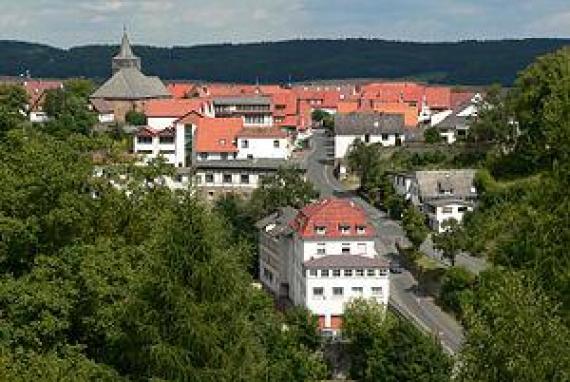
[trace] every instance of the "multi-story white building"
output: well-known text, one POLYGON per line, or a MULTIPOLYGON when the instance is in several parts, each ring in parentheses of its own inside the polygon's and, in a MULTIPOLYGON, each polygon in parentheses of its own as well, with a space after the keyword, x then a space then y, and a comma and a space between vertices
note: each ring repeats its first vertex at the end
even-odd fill
POLYGON ((239 117, 243 119, 244 126, 249 127, 269 127, 273 126, 273 114, 271 98, 263 96, 251 96, 247 97, 218 97, 213 100, 214 112, 216 117, 239 117))
POLYGON ((333 198, 327 198, 307 206, 296 213, 283 210, 257 223, 260 233, 260 280, 265 287, 278 297, 287 297, 293 304, 306 307, 319 318, 319 325, 322 330, 335 332, 340 331, 345 304, 357 297, 374 299, 384 304, 388 304, 389 292, 389 275, 387 263, 377 256, 374 244, 376 232, 367 220, 365 211, 350 200, 333 198))

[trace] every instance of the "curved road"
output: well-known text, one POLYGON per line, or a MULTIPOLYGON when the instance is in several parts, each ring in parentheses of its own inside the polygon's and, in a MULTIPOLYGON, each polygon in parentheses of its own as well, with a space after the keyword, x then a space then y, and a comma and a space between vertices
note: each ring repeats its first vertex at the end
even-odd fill
MULTIPOLYGON (((366 211, 371 222, 378 232, 376 243, 377 252, 383 256, 396 252, 395 247, 396 242, 404 243, 408 242, 404 232, 398 222, 390 219, 382 212, 372 206, 361 198, 346 190, 333 174, 333 163, 334 149, 332 139, 325 136, 324 131, 315 131, 312 140, 312 151, 306 158, 307 177, 321 193, 322 196, 334 196, 348 198, 358 204, 366 211)), ((451 354, 458 352, 464 339, 462 328, 453 317, 444 312, 430 299, 416 294, 415 289, 416 281, 409 272, 405 271, 400 274, 391 274, 390 306, 396 313, 414 322, 420 329, 433 335, 439 339, 444 349, 451 354)))

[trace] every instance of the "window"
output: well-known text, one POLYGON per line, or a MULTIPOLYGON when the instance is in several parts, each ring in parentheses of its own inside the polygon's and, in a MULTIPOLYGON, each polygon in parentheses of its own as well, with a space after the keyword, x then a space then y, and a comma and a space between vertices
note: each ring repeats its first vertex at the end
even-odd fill
POLYGON ((317 275, 317 270, 315 269, 310 269, 309 274, 312 277, 316 277, 317 275))
POLYGON ((206 173, 205 178, 206 183, 213 183, 214 181, 214 175, 212 174, 207 174, 206 173))
POLYGON ((362 225, 358 225, 360 226, 357 226, 357 233, 358 235, 362 235, 366 233, 366 226, 362 225))
POLYGON ((382 294, 382 287, 372 287, 371 289, 372 295, 377 296, 383 295, 382 294))
POLYGON ((159 154, 166 155, 173 155, 175 154, 175 150, 161 150, 160 149, 159 154))
POLYGON ((174 137, 170 136, 164 136, 159 138, 159 143, 162 144, 174 144, 174 137))
POLYGON ((333 277, 340 277, 341 273, 340 269, 334 269, 332 272, 333 277))
POLYGON ((345 269, 344 272, 344 276, 347 277, 352 277, 353 275, 353 270, 351 269, 345 269))
POLYGON ((202 177, 201 175, 197 175, 196 174, 195 179, 196 184, 201 184, 202 182, 202 177))
POLYGON ((347 244, 343 244, 341 251, 342 254, 350 254, 350 248, 349 244, 347 247, 347 244))
POLYGON ((374 277, 376 273, 375 270, 376 269, 367 269, 367 276, 370 277, 374 277))
POLYGON ((350 234, 350 226, 346 224, 340 224, 339 227, 339 231, 343 234, 345 235, 350 234))
POLYGON ((247 157, 247 159, 253 159, 254 158, 253 154, 248 154, 247 157))
POLYGON ((138 137, 137 138, 137 143, 142 144, 152 144, 152 137, 140 136, 138 137))
POLYGON ((442 209, 442 213, 445 214, 449 214, 453 213, 453 207, 443 207, 442 209))
POLYGON ((274 140, 273 143, 273 147, 275 148, 279 148, 280 146, 280 144, 279 140, 274 140))
POLYGON ((366 143, 370 143, 370 134, 365 134, 364 138, 364 142, 366 143))
POLYGON ((249 143, 247 139, 243 139, 245 140, 242 140, 241 145, 242 148, 247 148, 249 147, 249 143))
POLYGON ((232 183, 232 175, 230 174, 223 174, 223 182, 226 183, 232 183))
POLYGON ((223 145, 222 146, 226 144, 226 140, 224 139, 220 139, 219 141, 219 145, 223 145))
POLYGON ((383 141, 387 141, 389 139, 389 135, 387 134, 383 134, 382 133, 381 138, 383 141))
POLYGON ((321 277, 328 277, 329 275, 329 270, 321 270, 321 277))
POLYGON ((386 268, 381 268, 379 271, 379 275, 381 276, 385 276, 388 275, 388 269, 386 268))
POLYGON ((180 174, 176 174, 178 175, 175 175, 175 181, 179 183, 182 182, 183 178, 184 177, 180 174))
POLYGON ((458 208, 458 212, 462 213, 467 211, 468 209, 467 207, 463 206, 459 207, 458 208))
POLYGON ((326 233, 326 227, 324 226, 315 226, 315 228, 316 234, 321 235, 327 234, 326 233))
POLYGON ((153 151, 151 150, 138 150, 137 153, 140 154, 149 155, 153 153, 153 151))
POLYGON ((367 247, 366 243, 357 243, 357 253, 360 254, 366 254, 367 252, 367 247))
POLYGON ((241 174, 240 178, 240 182, 243 184, 249 184, 249 174, 241 174))
POLYGON ((316 297, 323 297, 324 293, 324 289, 321 287, 314 287, 313 290, 313 296, 316 297))
POLYGON ((324 255, 326 252, 326 247, 325 243, 318 243, 317 246, 317 254, 320 255, 324 255))
POLYGON ((228 158, 228 153, 222 153, 220 154, 221 160, 227 160, 228 158))
POLYGON ((199 156, 200 159, 203 160, 207 160, 208 158, 208 153, 200 153, 199 156))
POLYGON ((364 270, 362 269, 357 269, 356 272, 356 276, 364 276, 364 270))
POLYGON ((343 296, 344 292, 344 289, 341 287, 334 287, 332 288, 333 294, 333 296, 339 297, 343 296))
POLYGON ((352 287, 352 293, 356 295, 362 295, 363 293, 363 287, 352 287))

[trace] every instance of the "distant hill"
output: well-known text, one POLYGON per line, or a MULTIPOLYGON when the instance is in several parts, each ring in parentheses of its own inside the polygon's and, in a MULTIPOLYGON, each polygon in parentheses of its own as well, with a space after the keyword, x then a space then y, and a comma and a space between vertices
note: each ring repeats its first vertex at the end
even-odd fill
MULTIPOLYGON (((497 82, 507 85, 512 84, 517 72, 525 67, 538 56, 570 44, 570 39, 538 39, 483 41, 468 41, 449 43, 419 43, 390 41, 371 39, 347 39, 343 40, 296 40, 275 42, 240 44, 227 44, 164 48, 145 46, 134 46, 134 52, 142 58, 143 70, 146 74, 157 75, 166 80, 194 79, 242 82, 253 82, 258 78, 263 82, 286 82, 290 76, 295 81, 323 79, 364 78, 410 78, 432 82, 452 84, 481 85, 497 82)), ((18 75, 29 69, 33 77, 48 77, 61 78, 81 76, 97 79, 107 78, 110 74, 110 59, 118 50, 117 46, 83 46, 65 50, 44 45, 12 41, 0 41, 0 75, 18 75)))

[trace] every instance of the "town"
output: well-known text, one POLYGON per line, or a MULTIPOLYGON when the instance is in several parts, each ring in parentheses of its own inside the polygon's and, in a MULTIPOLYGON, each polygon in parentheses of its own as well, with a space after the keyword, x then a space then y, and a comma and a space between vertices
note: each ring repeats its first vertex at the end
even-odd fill
MULTIPOLYGON (((546 109, 540 123, 552 124, 552 132, 541 135, 526 127, 540 124, 520 110, 506 112, 509 89, 431 84, 412 80, 327 80, 275 84, 164 80, 144 73, 145 62, 135 54, 126 29, 109 67, 112 76, 94 86, 87 79, 38 79, 27 76, 1 78, 0 101, 20 97, 22 107, 2 114, 3 137, 15 147, 25 147, 28 134, 49 134, 55 138, 32 138, 46 142, 46 164, 52 156, 67 155, 65 161, 86 164, 79 169, 46 168, 44 176, 62 180, 60 185, 45 193, 53 199, 36 209, 49 212, 39 220, 12 221, 19 213, 13 199, 0 200, 10 214, 2 212, 2 252, 11 275, 20 275, 50 259, 40 256, 53 247, 33 243, 45 234, 70 247, 68 255, 99 250, 110 275, 93 264, 71 263, 65 272, 98 273, 98 277, 66 293, 82 295, 85 310, 93 302, 128 300, 129 294, 106 279, 116 277, 120 286, 141 288, 121 316, 149 314, 140 328, 111 320, 118 310, 96 311, 102 317, 68 324, 72 331, 104 322, 123 327, 135 347, 148 347, 164 358, 177 337, 198 336, 209 361, 217 356, 209 351, 206 338, 227 323, 220 336, 250 334, 227 308, 219 308, 220 317, 212 318, 210 308, 227 297, 245 318, 257 309, 271 322, 270 314, 300 314, 301 319, 275 325, 279 346, 297 349, 287 357, 305 365, 289 364, 283 368, 306 370, 307 376, 282 376, 274 380, 310 380, 335 379, 383 380, 364 360, 372 349, 389 348, 389 333, 405 332, 423 347, 417 352, 438 365, 430 380, 453 380, 452 373, 473 373, 477 380, 566 380, 568 360, 531 378, 502 372, 485 379, 472 358, 461 358, 465 348, 478 355, 470 330, 494 317, 483 304, 498 290, 505 291, 499 304, 530 310, 528 319, 544 319, 532 304, 555 309, 546 297, 526 297, 525 280, 504 286, 495 274, 520 261, 517 267, 542 273, 531 266, 541 249, 532 246, 539 228, 555 227, 554 236, 545 235, 558 244, 549 254, 568 248, 567 194, 549 171, 567 176, 568 102, 546 109), (552 212, 552 224, 532 225, 541 204, 526 193, 540 179, 545 181, 545 200, 560 200, 562 212, 552 212), (295 347, 285 332, 314 324, 311 341, 295 347), (185 330, 169 332, 167 320, 178 320, 177 313, 189 324, 185 330), (70 137, 77 153, 61 154, 59 140, 70 137), (188 292, 195 304, 184 313, 176 312, 188 292), (160 330, 167 332, 171 343, 153 347, 160 330), (70 208, 50 213, 51 203, 66 205, 60 196, 69 198, 70 208), (501 206, 528 202, 536 210, 505 209, 501 206), (10 256, 20 250, 30 254, 31 264, 10 256), (85 223, 80 216, 96 210, 105 211, 85 223), (158 254, 149 263, 139 262, 151 249, 158 254), (90 237, 81 248, 70 246, 83 235, 90 237), (523 217, 527 225, 507 233, 523 217), (88 195, 75 207, 74 194, 88 195), (519 182, 502 174, 527 176, 519 182), (161 329, 150 329, 154 320, 161 321, 161 329), (221 273, 214 280, 204 276, 212 272, 221 273), (108 239, 125 229, 119 240, 108 239), (125 256, 114 258, 115 252, 125 251, 125 256), (154 273, 166 279, 150 280, 154 273), (479 287, 486 295, 475 297, 479 287), (26 239, 39 232, 38 239, 26 239)), ((566 310, 568 277, 558 276, 543 289, 566 310)), ((118 344, 114 354, 132 365, 119 372, 134 375, 145 368, 118 344)), ((106 327, 90 338, 77 337, 77 341, 122 342, 106 327)), ((197 380, 241 380, 231 372, 197 380)), ((515 91, 523 92, 534 83, 522 74, 515 91)), ((21 163, 14 152, 2 154, 2 163, 21 163)), ((41 181, 30 180, 25 192, 41 192, 41 181)), ((31 315, 41 315, 52 309, 46 300, 31 315)), ((570 59, 567 48, 557 53, 567 69, 570 59)), ((244 362, 254 363, 255 351, 243 350, 244 362)), ((165 365, 164 377, 185 380, 165 365)), ((22 177, 32 177, 31 164, 22 164, 22 177)), ((555 332, 541 326, 536 336, 553 336, 555 332)), ((568 339, 563 319, 553 326, 568 339)), ((558 270, 551 269, 540 274, 538 284, 558 270)), ((5 307, 11 290, 7 286, 0 298, 5 307)), ((8 185, 14 170, 2 170, 8 185)), ((263 330, 260 321, 254 321, 252 332, 263 330)), ((505 332, 522 329, 505 323, 505 332)), ((548 345, 564 353, 553 338, 548 345)), ((568 72, 560 83, 568 84, 568 72)), ((165 362, 195 362, 185 359, 165 362)))

